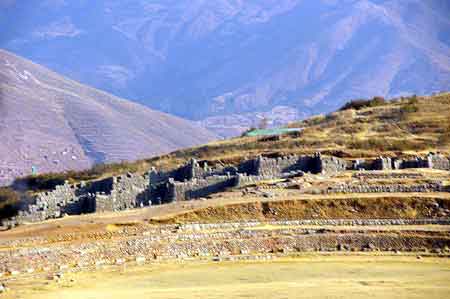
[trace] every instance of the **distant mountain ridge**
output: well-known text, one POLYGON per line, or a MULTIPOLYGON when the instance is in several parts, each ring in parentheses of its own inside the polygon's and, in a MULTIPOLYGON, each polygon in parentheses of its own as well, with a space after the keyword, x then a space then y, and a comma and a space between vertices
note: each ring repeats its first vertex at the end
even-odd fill
POLYGON ((161 110, 188 118, 198 120, 224 135, 236 133, 251 124, 256 124, 261 117, 275 115, 278 124, 292 119, 278 118, 280 109, 298 118, 314 113, 332 111, 351 98, 379 96, 390 97, 413 93, 425 94, 448 89, 450 79, 450 2, 443 0, 313 0, 216 0, 158 0, 152 1, 132 0, 128 1, 110 0, 77 1, 47 0, 11 1, 0 11, 0 25, 7 30, 1 35, 0 45, 77 80, 161 110), (32 12, 45 9, 45 15, 32 12))
POLYGON ((0 49, 0 184, 8 183, 15 177, 31 173, 32 165, 40 172, 52 172, 87 168, 95 163, 114 162, 125 160, 134 160, 168 152, 181 148, 205 143, 216 138, 214 134, 186 120, 155 111, 141 105, 124 100, 65 78, 43 67, 0 49))

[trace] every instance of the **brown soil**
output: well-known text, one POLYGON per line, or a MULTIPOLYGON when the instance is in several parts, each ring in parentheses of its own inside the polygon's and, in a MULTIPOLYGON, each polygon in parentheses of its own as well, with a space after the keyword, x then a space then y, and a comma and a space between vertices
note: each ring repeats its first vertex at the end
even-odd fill
POLYGON ((316 219, 403 219, 430 218, 436 218, 440 208, 450 209, 450 198, 432 197, 420 197, 416 196, 406 197, 384 196, 386 197, 369 198, 363 197, 307 199, 294 199, 271 201, 258 201, 201 208, 165 217, 151 219, 153 222, 166 223, 213 222, 245 221, 254 220, 266 221, 281 220, 316 219))

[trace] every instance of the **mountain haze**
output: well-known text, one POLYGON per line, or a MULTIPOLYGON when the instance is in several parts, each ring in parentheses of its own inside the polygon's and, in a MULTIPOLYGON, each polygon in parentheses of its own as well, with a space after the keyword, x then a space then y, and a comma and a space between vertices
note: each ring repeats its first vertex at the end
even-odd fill
POLYGON ((45 68, 0 49, 0 183, 4 184, 17 176, 30 173, 32 165, 36 166, 39 172, 58 171, 87 168, 95 163, 111 162, 125 160, 133 160, 167 152, 180 148, 204 143, 215 138, 214 134, 188 121, 152 110, 146 107, 116 97, 65 78, 45 68))
POLYGON ((71 1, 57 0, 35 1, 10 1, 5 2, 1 15, 3 28, 7 28, 0 41, 3 47, 20 54, 70 77, 96 87, 170 113, 200 121, 224 135, 235 134, 244 128, 255 124, 262 117, 275 118, 278 124, 315 113, 332 111, 351 98, 379 96, 391 97, 414 93, 425 94, 448 89, 450 77, 450 3, 444 0, 316 0, 214 0, 161 0, 149 1, 137 0, 121 1, 117 0, 71 1), (45 10, 46 14, 34 13, 45 10))

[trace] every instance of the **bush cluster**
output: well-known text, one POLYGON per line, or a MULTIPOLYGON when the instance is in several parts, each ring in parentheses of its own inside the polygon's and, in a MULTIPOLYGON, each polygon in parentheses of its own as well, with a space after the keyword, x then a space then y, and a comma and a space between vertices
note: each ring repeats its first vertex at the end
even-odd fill
POLYGON ((342 111, 352 109, 356 110, 360 110, 364 108, 381 106, 386 104, 386 100, 382 97, 378 96, 368 100, 364 99, 358 99, 348 102, 338 110, 342 111))
POLYGON ((11 217, 17 214, 17 212, 20 202, 20 198, 19 194, 10 188, 6 187, 2 187, 1 189, 0 187, 0 219, 3 219, 11 217))
POLYGON ((403 105, 401 108, 402 115, 403 114, 405 114, 417 112, 419 109, 417 105, 408 103, 408 104, 403 105))
POLYGON ((400 118, 403 120, 407 120, 408 118, 411 114, 419 111, 418 102, 418 100, 416 96, 411 96, 413 97, 409 98, 407 102, 401 106, 400 111, 400 118))

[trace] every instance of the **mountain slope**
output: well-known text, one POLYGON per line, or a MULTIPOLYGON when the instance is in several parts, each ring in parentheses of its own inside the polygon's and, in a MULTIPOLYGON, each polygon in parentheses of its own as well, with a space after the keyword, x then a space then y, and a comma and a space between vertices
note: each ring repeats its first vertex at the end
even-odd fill
POLYGON ((0 49, 0 183, 9 182, 11 178, 29 173, 33 164, 40 172, 57 171, 86 168, 95 163, 137 159, 167 152, 180 148, 207 142, 215 138, 214 134, 188 121, 149 109, 140 105, 127 101, 67 79, 40 66, 0 49))
POLYGON ((253 125, 262 117, 276 118, 277 124, 314 113, 332 111, 351 98, 379 96, 390 97, 412 93, 424 94, 447 89, 450 81, 450 4, 444 0, 350 0, 346 1, 324 0, 313 1, 297 0, 219 0, 215 1, 191 0, 122 1, 114 0, 77 1, 31 0, 25 2, 9 1, 0 14, 7 33, 2 34, 0 42, 4 47, 78 80, 158 109, 192 119, 202 120, 204 124, 225 135, 234 134, 246 127, 253 125), (289 117, 283 118, 278 111, 288 111, 289 117), (45 16, 33 12, 45 9, 45 16))

